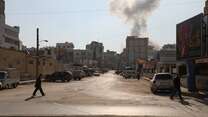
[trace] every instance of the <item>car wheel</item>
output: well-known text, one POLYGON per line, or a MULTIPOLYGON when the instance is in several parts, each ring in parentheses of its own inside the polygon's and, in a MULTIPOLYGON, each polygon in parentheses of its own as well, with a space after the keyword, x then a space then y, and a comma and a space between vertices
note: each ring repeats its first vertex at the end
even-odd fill
POLYGON ((10 88, 9 84, 7 84, 5 88, 8 89, 10 88))
POLYGON ((16 89, 18 87, 18 83, 16 83, 15 86, 16 89))
POLYGON ((60 81, 65 82, 65 78, 64 78, 60 81))
POLYGON ((12 88, 16 88, 16 84, 12 84, 12 88))

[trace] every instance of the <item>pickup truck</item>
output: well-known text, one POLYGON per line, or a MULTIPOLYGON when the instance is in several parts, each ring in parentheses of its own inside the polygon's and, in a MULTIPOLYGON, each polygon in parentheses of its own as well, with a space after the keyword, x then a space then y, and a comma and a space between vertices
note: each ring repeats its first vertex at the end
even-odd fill
POLYGON ((16 88, 18 85, 20 80, 20 76, 16 70, 12 69, 10 69, 6 70, 0 71, 0 89, 7 89, 16 88))

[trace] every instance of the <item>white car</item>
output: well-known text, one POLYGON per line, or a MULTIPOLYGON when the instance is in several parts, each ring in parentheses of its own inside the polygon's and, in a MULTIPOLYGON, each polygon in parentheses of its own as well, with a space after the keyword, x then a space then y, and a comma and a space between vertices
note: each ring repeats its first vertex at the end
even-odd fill
POLYGON ((154 94, 155 93, 159 90, 172 90, 173 88, 173 76, 169 73, 156 73, 153 77, 153 79, 151 81, 151 90, 154 94))
POLYGON ((1 81, 0 83, 0 89, 2 89, 2 86, 3 88, 1 81))

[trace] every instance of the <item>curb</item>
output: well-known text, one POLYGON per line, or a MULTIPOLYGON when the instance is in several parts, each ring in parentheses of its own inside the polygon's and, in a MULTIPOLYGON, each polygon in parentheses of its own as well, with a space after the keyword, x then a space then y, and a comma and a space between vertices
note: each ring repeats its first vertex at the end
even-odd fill
POLYGON ((151 78, 144 76, 141 77, 145 80, 150 81, 151 81, 151 78))
POLYGON ((31 80, 27 81, 20 81, 20 83, 18 84, 23 85, 31 84, 35 83, 35 80, 31 80))

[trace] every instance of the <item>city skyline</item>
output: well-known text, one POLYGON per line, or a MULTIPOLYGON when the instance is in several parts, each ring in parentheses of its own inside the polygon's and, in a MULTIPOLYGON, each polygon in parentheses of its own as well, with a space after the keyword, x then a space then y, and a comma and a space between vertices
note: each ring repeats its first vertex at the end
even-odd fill
MULTIPOLYGON (((49 43, 45 44, 42 44, 42 46, 55 46, 56 43, 69 42, 73 42, 76 48, 84 49, 86 44, 87 44, 94 40, 104 43, 105 50, 114 50, 120 53, 124 47, 125 49, 125 40, 128 35, 130 35, 130 30, 131 26, 128 25, 117 17, 112 15, 109 10, 108 0, 98 0, 100 1, 93 0, 85 2, 80 0, 76 1, 70 1, 64 0, 60 0, 58 4, 56 0, 50 0, 50 5, 48 0, 42 1, 39 0, 33 1, 24 0, 20 1, 16 1, 6 0, 6 20, 7 24, 16 25, 20 26, 20 38, 27 47, 35 46, 35 43, 30 42, 35 42, 36 36, 36 28, 39 27, 40 29, 40 38, 49 40, 49 43)), ((202 12, 203 12, 204 0, 184 0, 179 2, 173 1, 169 1, 161 0, 158 8, 151 15, 148 20, 148 37, 155 43, 160 46, 167 43, 175 43, 176 28, 176 24, 202 12), (166 16, 171 13, 171 18, 166 16), (162 30, 157 30, 158 27, 162 30)))

